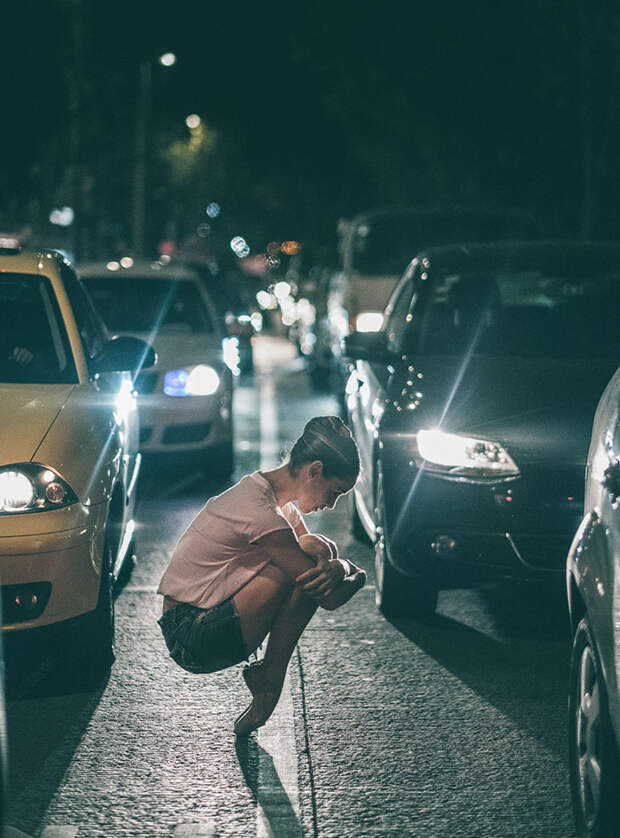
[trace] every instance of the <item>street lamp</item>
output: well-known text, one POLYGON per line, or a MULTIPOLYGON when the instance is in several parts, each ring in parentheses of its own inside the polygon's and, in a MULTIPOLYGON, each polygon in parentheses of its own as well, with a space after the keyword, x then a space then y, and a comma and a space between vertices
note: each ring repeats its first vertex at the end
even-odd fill
MULTIPOLYGON (((139 74, 139 88, 136 115, 134 146, 133 208, 133 232, 132 239, 134 255, 143 257, 145 249, 145 234, 146 179, 147 159, 146 151, 147 141, 148 121, 151 91, 152 63, 151 59, 145 59, 140 63, 139 74)), ((173 66, 176 62, 176 57, 174 53, 168 52, 160 56, 158 60, 161 65, 165 67, 173 66)))

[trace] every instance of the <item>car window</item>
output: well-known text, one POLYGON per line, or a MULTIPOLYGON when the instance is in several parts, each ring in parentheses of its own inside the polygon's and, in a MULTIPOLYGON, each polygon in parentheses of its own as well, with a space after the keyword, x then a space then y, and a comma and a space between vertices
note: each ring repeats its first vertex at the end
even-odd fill
POLYGON ((394 298, 391 302, 387 312, 386 331, 388 346, 390 350, 396 352, 399 350, 405 330, 407 326, 407 316, 410 307, 413 291, 413 282, 411 278, 408 278, 403 281, 394 298))
POLYGON ((64 285, 72 307, 86 356, 91 360, 100 354, 108 339, 104 326, 95 310, 87 293, 74 272, 67 264, 61 264, 61 274, 64 285))
POLYGON ((96 305, 111 332, 158 333, 214 333, 215 326, 196 282, 189 280, 164 279, 126 275, 112 276, 91 276, 83 278, 96 305))
POLYGON ((52 287, 47 278, 33 275, 2 273, 0 277, 0 380, 4 382, 25 383, 77 383, 77 375, 68 337, 52 287))
POLYGON ((620 298, 620 274, 612 271, 595 274, 574 274, 532 270, 526 271, 479 273, 447 273, 433 280, 408 333, 408 340, 426 354, 460 354, 466 351, 481 355, 562 358, 618 357, 620 353, 620 332, 617 315, 620 298))

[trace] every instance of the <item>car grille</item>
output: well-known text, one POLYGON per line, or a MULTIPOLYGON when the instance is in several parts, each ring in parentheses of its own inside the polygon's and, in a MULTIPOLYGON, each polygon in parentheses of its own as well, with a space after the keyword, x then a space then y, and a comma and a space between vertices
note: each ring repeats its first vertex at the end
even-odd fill
POLYGON ((211 423, 201 423, 197 424, 192 424, 174 425, 166 427, 163 436, 163 444, 180 444, 198 442, 208 436, 211 428, 211 423))

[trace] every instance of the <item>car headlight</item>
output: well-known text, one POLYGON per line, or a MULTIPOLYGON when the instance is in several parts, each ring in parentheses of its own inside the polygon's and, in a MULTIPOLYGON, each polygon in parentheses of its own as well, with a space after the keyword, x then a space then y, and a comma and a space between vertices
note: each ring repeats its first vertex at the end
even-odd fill
POLYGON ((220 378, 214 367, 204 364, 166 371, 164 379, 164 393, 170 396, 178 397, 193 396, 209 396, 216 392, 220 383, 220 378))
POLYGON ((383 325, 383 315, 381 312, 371 311, 365 311, 358 314, 355 321, 355 327, 358 332, 375 332, 380 331, 383 325))
POLYGON ((429 470, 456 476, 465 475, 484 477, 502 477, 519 475, 519 470, 507 451, 500 443, 448 433, 435 429, 433 430, 420 430, 417 434, 417 446, 420 457, 424 460, 424 466, 429 470))
POLYGON ((21 463, 0 467, 0 515, 42 511, 60 508, 78 502, 78 498, 66 482, 59 477, 53 470, 34 463, 21 463))

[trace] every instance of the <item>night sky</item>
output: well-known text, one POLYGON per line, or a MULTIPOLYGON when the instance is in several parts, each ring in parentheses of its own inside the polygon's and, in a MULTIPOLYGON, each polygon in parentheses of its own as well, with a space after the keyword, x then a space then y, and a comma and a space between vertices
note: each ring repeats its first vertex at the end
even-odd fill
POLYGON ((76 243, 93 256, 131 240, 131 194, 139 63, 153 62, 148 128, 147 222, 151 247, 163 237, 186 238, 204 218, 204 206, 213 199, 221 203, 220 233, 242 233, 257 251, 270 239, 299 238, 323 260, 334 250, 337 219, 383 204, 513 206, 534 214, 549 235, 619 238, 620 222, 617 206, 620 136, 620 13, 613 2, 574 0, 525 0, 521 2, 349 3, 309 2, 298 8, 280 3, 223 5, 208 2, 143 3, 32 0, 6 13, 3 43, 4 78, 0 189, 0 231, 31 226, 35 241, 55 235, 46 218, 53 206, 76 206, 76 243), (200 147, 189 153, 190 134, 184 121, 189 112, 200 115, 204 129, 200 147), (166 70, 155 61, 167 49, 177 53, 177 65, 166 70))

